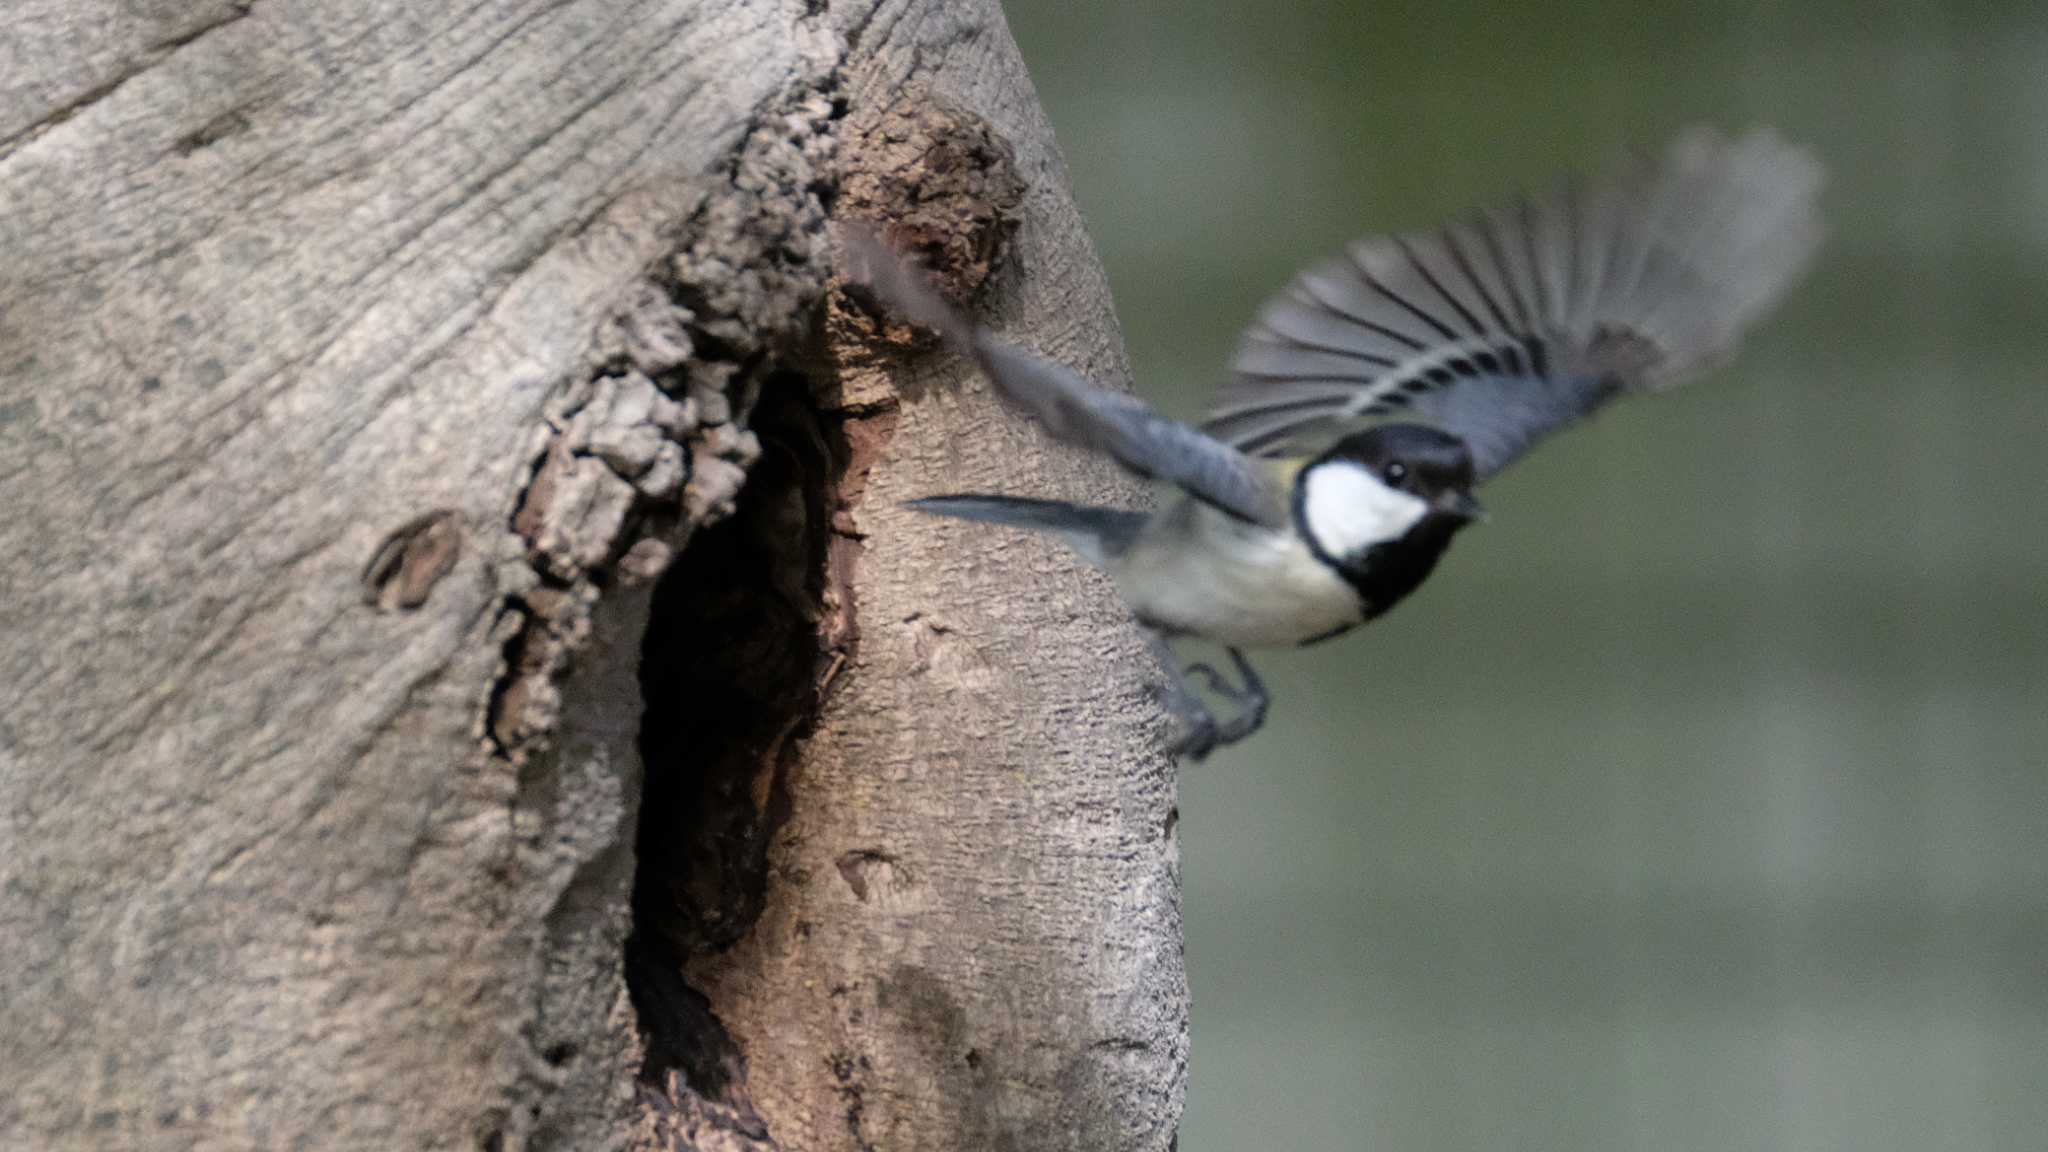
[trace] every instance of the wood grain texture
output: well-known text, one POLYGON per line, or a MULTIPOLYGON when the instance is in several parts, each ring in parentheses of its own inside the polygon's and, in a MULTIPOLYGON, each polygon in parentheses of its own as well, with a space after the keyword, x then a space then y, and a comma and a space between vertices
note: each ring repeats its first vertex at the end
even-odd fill
MULTIPOLYGON (((210 5, 32 5, 0 43, 0 575, 0 1106, 0 1143, 12 1147, 592 1147, 627 1139, 645 1119, 631 1083, 641 1044, 620 971, 639 797, 639 642, 648 620, 646 577, 724 509, 749 457, 743 372, 706 350, 735 338, 781 348, 825 288, 816 200, 830 180, 826 95, 857 110, 920 78, 1010 141, 1030 190, 995 305, 1008 333, 1115 380, 1123 374, 1106 296, 1025 75, 993 4, 811 5, 760 0, 485 0, 460 6, 263 0, 210 5), (663 325, 685 313, 720 336, 674 348, 663 325), (524 519, 558 455, 546 517, 524 519)), ((788 782, 792 808, 773 841, 766 912, 744 940, 690 969, 746 1056, 752 1095, 778 1147, 1166 1146, 1178 1113, 1185 1047, 1169 768, 1158 756, 1142 658, 1103 584, 1045 546, 909 518, 892 502, 945 485, 1132 496, 1094 464, 1051 453, 955 367, 920 361, 859 511, 858 654, 788 782)))

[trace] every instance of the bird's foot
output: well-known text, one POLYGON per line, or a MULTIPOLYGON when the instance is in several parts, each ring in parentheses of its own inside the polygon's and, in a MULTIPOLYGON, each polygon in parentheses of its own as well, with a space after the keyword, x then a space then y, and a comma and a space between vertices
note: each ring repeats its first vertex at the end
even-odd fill
POLYGON ((1207 663, 1194 663, 1186 666, 1185 673, 1192 677, 1200 677, 1205 687, 1213 694, 1234 704, 1248 706, 1257 702, 1256 695, 1232 683, 1213 666, 1207 663))
POLYGON ((1233 684, 1211 665, 1199 663, 1181 667, 1162 636, 1156 633, 1149 634, 1155 653, 1168 677, 1158 688, 1163 703, 1180 723, 1181 733, 1167 746, 1170 755, 1199 763, 1217 748, 1242 740, 1258 730, 1265 720, 1269 700, 1262 681, 1237 648, 1228 651, 1242 686, 1233 684), (1228 720, 1220 723, 1189 681, 1198 676, 1212 693, 1236 706, 1239 712, 1228 720))
POLYGON ((1243 710, 1226 722, 1218 725, 1216 731, 1216 743, 1218 747, 1230 745, 1247 738, 1262 727, 1266 716, 1266 703, 1261 700, 1243 710))
POLYGON ((1182 730, 1168 746, 1168 755, 1193 762, 1200 762, 1219 745, 1222 730, 1211 714, 1204 710, 1198 714, 1181 716, 1182 730))
POLYGON ((1172 678, 1155 686, 1161 703, 1177 722, 1179 732, 1168 744, 1169 755, 1199 761, 1217 746, 1219 726, 1213 713, 1181 678, 1172 678))
POLYGON ((1242 685, 1235 685, 1210 664, 1202 663, 1188 665, 1185 670, 1186 675, 1200 677, 1210 692, 1238 707, 1239 712, 1227 722, 1219 723, 1204 709, 1210 741, 1203 749, 1202 756, 1214 748, 1235 743, 1250 736, 1264 724, 1270 703, 1270 698, 1261 679, 1239 650, 1231 649, 1229 653, 1242 685))

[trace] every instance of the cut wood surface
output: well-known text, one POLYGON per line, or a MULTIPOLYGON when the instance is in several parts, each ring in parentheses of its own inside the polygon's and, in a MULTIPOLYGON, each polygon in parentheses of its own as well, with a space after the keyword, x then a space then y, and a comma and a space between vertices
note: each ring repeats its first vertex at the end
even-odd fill
POLYGON ((962 366, 829 289, 831 213, 883 221, 1011 337, 1115 382, 1126 375, 1107 295, 1024 69, 994 3, 548 2, 30 3, 0 33, 0 937, 0 1146, 51 1148, 1166 1148, 1179 1118, 1186 1049, 1171 771, 1140 645, 1104 582, 1047 542, 912 516, 895 502, 943 490, 993 489, 1135 502, 1141 496, 1099 464, 1047 446, 962 366))

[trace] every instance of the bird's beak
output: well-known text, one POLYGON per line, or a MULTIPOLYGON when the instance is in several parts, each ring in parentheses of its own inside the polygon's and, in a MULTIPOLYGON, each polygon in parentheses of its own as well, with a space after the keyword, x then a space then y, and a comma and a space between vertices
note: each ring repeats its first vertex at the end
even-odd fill
POLYGON ((1436 510, 1464 521, 1483 521, 1488 518, 1486 510, 1472 495, 1469 491, 1460 489, 1442 494, 1436 502, 1436 510))

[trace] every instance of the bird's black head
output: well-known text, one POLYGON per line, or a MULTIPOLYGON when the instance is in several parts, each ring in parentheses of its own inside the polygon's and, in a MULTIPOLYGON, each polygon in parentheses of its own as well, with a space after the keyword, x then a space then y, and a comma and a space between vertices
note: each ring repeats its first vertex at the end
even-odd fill
POLYGON ((1475 480, 1473 458, 1463 439, 1436 428, 1415 423, 1388 423, 1374 426, 1343 438, 1324 454, 1322 461, 1346 460, 1363 467, 1388 488, 1413 495, 1427 505, 1431 515, 1448 517, 1462 524, 1481 517, 1483 510, 1470 492, 1475 480))
POLYGON ((1427 425, 1382 424, 1348 436, 1303 468, 1296 481, 1294 504, 1296 521, 1310 548, 1354 587, 1369 618, 1382 614, 1415 589, 1429 574, 1457 532, 1482 513, 1470 490, 1475 478, 1472 456, 1463 440, 1427 425))
POLYGON ((1316 553, 1340 567, 1358 563, 1371 551, 1407 539, 1440 550, 1458 530, 1481 514, 1470 492, 1475 470, 1465 442, 1443 431, 1418 424, 1382 424, 1346 437, 1302 468, 1295 483, 1294 508, 1299 527, 1316 553))

